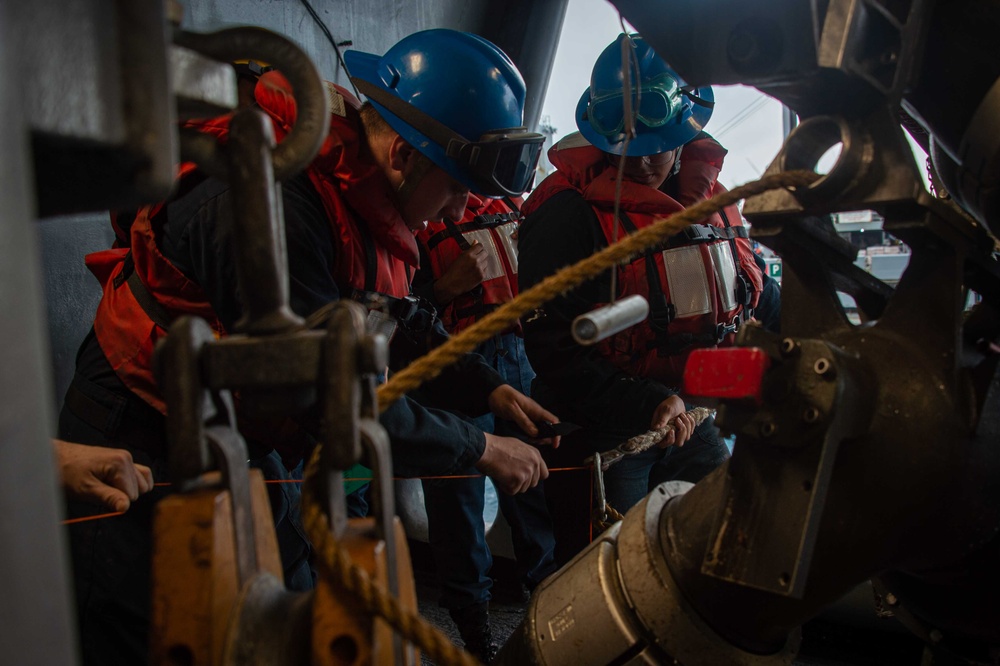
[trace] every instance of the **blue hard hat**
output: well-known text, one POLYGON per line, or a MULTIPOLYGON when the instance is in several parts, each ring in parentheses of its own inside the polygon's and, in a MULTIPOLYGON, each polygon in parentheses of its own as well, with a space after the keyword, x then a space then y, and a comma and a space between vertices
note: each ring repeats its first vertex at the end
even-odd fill
POLYGON ((400 136, 452 177, 477 193, 489 196, 519 195, 529 187, 544 140, 544 135, 527 132, 522 125, 526 89, 521 75, 507 55, 491 42, 469 33, 445 29, 433 29, 412 34, 398 42, 382 56, 356 51, 347 51, 344 55, 351 78, 379 113, 400 136))
POLYGON ((715 96, 710 86, 690 89, 679 75, 639 36, 622 34, 599 55, 593 69, 590 87, 583 93, 576 110, 577 127, 585 138, 603 151, 620 155, 625 145, 626 133, 624 100, 625 70, 623 66, 623 42, 628 60, 635 135, 628 144, 627 156, 642 156, 667 152, 685 144, 699 134, 712 116, 715 96))

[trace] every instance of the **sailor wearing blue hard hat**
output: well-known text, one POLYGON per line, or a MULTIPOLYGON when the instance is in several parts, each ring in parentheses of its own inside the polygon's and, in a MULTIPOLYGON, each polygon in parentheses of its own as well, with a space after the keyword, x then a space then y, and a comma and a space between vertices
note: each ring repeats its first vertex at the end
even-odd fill
POLYGON ((579 131, 592 145, 608 153, 619 155, 627 148, 627 156, 644 156, 665 153, 684 145, 700 134, 712 116, 714 108, 714 95, 711 86, 692 88, 639 36, 622 35, 601 53, 592 71, 591 84, 583 93, 576 108, 576 118, 579 131), (630 100, 625 100, 624 90, 631 90, 630 100), (628 127, 634 128, 634 136, 628 137, 628 127), (623 52, 629 66, 622 65, 623 52), (632 111, 632 118, 626 114, 627 109, 632 111))
POLYGON ((398 134, 432 162, 475 193, 493 197, 518 196, 530 186, 545 136, 529 132, 522 125, 526 90, 523 79, 509 57, 488 41, 470 33, 439 29, 420 32, 403 39, 382 56, 349 50, 344 56, 354 83, 398 134))
MULTIPOLYGON (((696 426, 679 391, 686 356, 692 348, 730 343, 737 326, 748 317, 760 291, 760 278, 738 208, 731 206, 600 277, 541 307, 523 326, 528 357, 537 374, 533 396, 584 429, 566 439, 559 451, 545 454, 548 465, 577 466, 591 453, 612 449, 628 439, 673 422, 676 427, 655 448, 623 459, 604 474, 606 501, 623 513, 647 494, 651 479, 696 481, 728 458, 728 452, 709 420, 696 426), (574 319, 629 297, 641 297, 649 304, 648 318, 585 347, 574 344, 571 332, 574 319)), ((726 189, 718 181, 726 150, 704 131, 715 109, 711 87, 692 87, 639 36, 622 34, 600 54, 575 112, 579 133, 568 135, 549 150, 549 159, 556 168, 532 193, 522 209, 526 217, 519 232, 519 288, 528 289, 563 266, 577 262, 605 246, 726 189)), ((545 491, 557 520, 557 562, 564 563, 589 542, 590 514, 575 498, 589 486, 589 476, 562 474, 546 481, 545 491)))

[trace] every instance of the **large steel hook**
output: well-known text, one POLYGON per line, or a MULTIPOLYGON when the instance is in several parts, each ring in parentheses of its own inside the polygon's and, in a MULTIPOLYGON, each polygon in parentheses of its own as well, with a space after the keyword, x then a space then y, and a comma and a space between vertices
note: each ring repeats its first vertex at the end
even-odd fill
MULTIPOLYGON (((329 104, 321 77, 309 57, 297 46, 285 37, 261 28, 241 27, 203 34, 179 31, 174 35, 174 43, 220 61, 229 62, 242 58, 253 57, 270 63, 287 78, 293 89, 297 107, 297 118, 291 132, 273 151, 274 178, 281 182, 304 168, 315 156, 326 137, 329 124, 329 104)), ((182 129, 180 133, 182 157, 194 162, 209 174, 226 181, 230 181, 230 165, 225 155, 225 148, 219 145, 214 137, 191 130, 182 129)))

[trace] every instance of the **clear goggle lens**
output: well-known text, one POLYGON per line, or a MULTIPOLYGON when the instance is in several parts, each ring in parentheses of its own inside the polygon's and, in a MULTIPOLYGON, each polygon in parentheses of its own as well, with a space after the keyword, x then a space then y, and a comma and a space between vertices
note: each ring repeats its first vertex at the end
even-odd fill
MULTIPOLYGON (((683 94, 676 79, 668 74, 662 74, 639 88, 638 94, 632 90, 632 105, 636 112, 636 120, 651 128, 663 126, 679 115, 683 107, 683 94)), ((624 96, 621 91, 595 96, 589 104, 588 119, 591 125, 598 133, 609 137, 621 134, 625 125, 624 96)))

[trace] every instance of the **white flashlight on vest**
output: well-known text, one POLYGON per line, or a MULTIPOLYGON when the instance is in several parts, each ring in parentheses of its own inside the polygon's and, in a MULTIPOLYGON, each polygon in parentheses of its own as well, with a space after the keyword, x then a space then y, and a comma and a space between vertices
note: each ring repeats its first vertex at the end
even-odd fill
POLYGON ((575 318, 571 326, 571 332, 574 339, 579 345, 592 345, 641 322, 645 320, 649 313, 649 304, 643 296, 635 294, 594 310, 588 313, 575 318))

